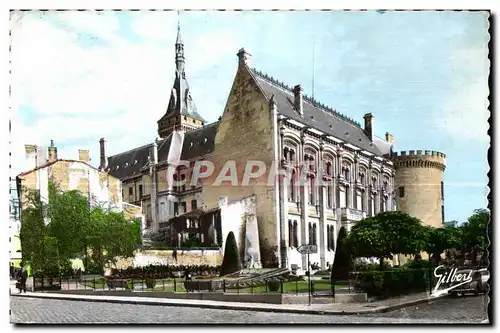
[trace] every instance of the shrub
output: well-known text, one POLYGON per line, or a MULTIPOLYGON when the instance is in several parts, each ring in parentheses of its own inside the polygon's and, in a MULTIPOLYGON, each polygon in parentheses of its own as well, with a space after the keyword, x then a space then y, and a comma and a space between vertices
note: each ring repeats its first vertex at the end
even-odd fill
POLYGON ((222 266, 221 265, 220 277, 228 274, 234 273, 241 270, 241 264, 238 251, 236 240, 233 232, 230 232, 227 237, 225 247, 225 249, 222 266))
POLYGON ((156 279, 148 278, 145 280, 146 286, 149 289, 154 289, 156 285, 156 279))
POLYGON ((347 280, 349 277, 349 273, 351 269, 352 264, 349 252, 348 254, 346 241, 347 233, 344 227, 340 228, 337 240, 337 246, 335 254, 334 262, 332 266, 331 273, 331 280, 347 280))
POLYGON ((404 266, 387 270, 379 271, 375 270, 369 271, 360 271, 355 274, 355 281, 354 285, 355 289, 366 293, 370 296, 374 296, 378 297, 385 296, 391 296, 402 295, 414 292, 422 292, 428 290, 429 286, 428 273, 428 269, 416 269, 405 267, 404 266))
POLYGON ((268 283, 268 287, 269 291, 274 292, 276 292, 280 290, 281 283, 278 281, 271 281, 269 282, 268 283))

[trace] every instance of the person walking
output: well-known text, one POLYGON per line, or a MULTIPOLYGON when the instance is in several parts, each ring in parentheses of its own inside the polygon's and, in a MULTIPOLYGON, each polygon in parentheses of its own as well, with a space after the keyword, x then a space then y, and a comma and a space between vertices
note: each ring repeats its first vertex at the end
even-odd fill
POLYGON ((10 263, 10 278, 13 279, 14 279, 14 275, 15 269, 13 263, 10 263))
POLYGON ((28 272, 27 268, 24 263, 21 263, 20 282, 20 293, 22 292, 26 293, 26 284, 28 276, 28 272))

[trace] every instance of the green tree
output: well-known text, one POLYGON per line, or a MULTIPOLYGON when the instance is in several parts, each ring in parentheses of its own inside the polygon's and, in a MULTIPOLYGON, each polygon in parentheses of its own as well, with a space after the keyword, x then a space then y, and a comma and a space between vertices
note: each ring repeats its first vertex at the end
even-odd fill
POLYGON ((233 232, 230 232, 227 237, 225 246, 225 250, 223 260, 221 267, 220 276, 224 276, 241 270, 241 264, 239 254, 235 237, 233 232))
POLYGON ((436 265, 439 263, 440 257, 443 252, 447 250, 455 249, 459 247, 461 242, 460 231, 459 229, 453 227, 437 228, 426 226, 427 237, 427 241, 424 247, 424 250, 431 255, 431 261, 436 265))
POLYGON ((59 189, 56 184, 49 182, 49 196, 48 215, 50 223, 48 224, 49 234, 57 239, 57 244, 59 253, 62 258, 74 258, 84 256, 85 237, 92 228, 89 217, 88 198, 84 196, 78 191, 70 191, 64 192, 59 189))
POLYGON ((400 254, 413 255, 418 253, 425 248, 427 232, 420 220, 402 212, 396 211, 378 213, 376 216, 367 218, 360 221, 352 228, 348 238, 348 244, 349 248, 356 257, 378 257, 382 267, 384 258, 392 259, 394 254, 400 254))
POLYGON ((125 258, 133 256, 135 251, 141 243, 140 225, 138 229, 138 221, 131 222, 127 220, 124 214, 107 210, 101 207, 98 207, 91 210, 91 224, 93 228, 87 235, 87 245, 90 252, 91 260, 91 264, 98 268, 102 269, 108 265, 114 265, 120 257, 125 258))
POLYGON ((472 257, 472 264, 476 266, 478 252, 483 254, 483 259, 487 259, 487 250, 489 243, 487 231, 490 220, 490 211, 486 209, 476 209, 473 214, 468 219, 461 227, 463 235, 463 245, 470 253, 472 257))
POLYGON ((341 227, 337 238, 337 243, 334 260, 331 271, 331 280, 347 280, 351 269, 351 257, 348 251, 347 240, 347 233, 344 227, 341 227))
POLYGON ((137 221, 130 222, 123 213, 113 211, 99 207, 90 208, 89 199, 77 191, 60 191, 56 185, 49 182, 49 204, 44 204, 40 199, 39 191, 26 190, 26 202, 21 216, 21 229, 20 236, 24 259, 32 261, 35 270, 44 274, 54 274, 62 268, 67 270, 70 259, 83 258, 86 270, 91 265, 96 266, 101 271, 105 265, 114 264, 119 257, 128 257, 132 256, 141 243, 141 222, 137 221), (89 254, 92 258, 90 263, 87 259, 89 254))

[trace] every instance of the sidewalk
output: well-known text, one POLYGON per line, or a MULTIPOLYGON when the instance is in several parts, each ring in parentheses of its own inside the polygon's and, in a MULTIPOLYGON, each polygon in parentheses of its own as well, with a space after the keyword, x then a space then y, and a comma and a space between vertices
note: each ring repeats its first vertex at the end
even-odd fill
POLYGON ((400 308, 428 302, 435 302, 438 298, 430 299, 426 293, 414 294, 386 300, 366 303, 330 304, 314 304, 310 305, 249 303, 233 302, 222 302, 203 300, 169 299, 161 298, 110 296, 84 295, 31 292, 19 295, 17 291, 11 294, 16 297, 23 297, 42 298, 75 301, 121 303, 147 305, 156 306, 171 306, 192 307, 235 310, 290 313, 328 315, 350 315, 385 312, 395 310, 400 308))

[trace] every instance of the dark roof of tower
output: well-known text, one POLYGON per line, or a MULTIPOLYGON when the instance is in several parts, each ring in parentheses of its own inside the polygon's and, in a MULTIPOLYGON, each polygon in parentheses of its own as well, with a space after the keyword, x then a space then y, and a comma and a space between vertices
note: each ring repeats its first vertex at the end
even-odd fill
POLYGON ((159 122, 163 121, 168 118, 181 115, 191 117, 191 118, 205 122, 205 121, 198 112, 190 91, 189 85, 186 79, 184 53, 184 47, 180 31, 180 26, 178 26, 177 38, 175 46, 176 50, 176 67, 174 83, 171 91, 169 103, 166 112, 158 121, 159 122))
MULTIPOLYGON (((152 143, 115 155, 108 157, 108 166, 106 169, 111 175, 120 179, 134 176, 140 174, 142 169, 149 165, 150 157, 150 153, 153 143, 152 143)), ((215 122, 195 130, 185 132, 181 156, 181 160, 188 160, 208 154, 214 150, 215 136, 218 130, 219 122, 215 122)), ((167 161, 169 151, 171 146, 172 134, 167 137, 157 142, 158 148, 158 164, 167 161)))
POLYGON ((383 155, 382 153, 370 139, 361 127, 359 123, 329 107, 303 94, 303 117, 296 111, 294 105, 294 94, 292 88, 261 72, 255 69, 251 70, 267 98, 274 96, 277 105, 279 113, 286 117, 302 123, 357 147, 379 156, 383 155))
POLYGON ((184 116, 188 116, 194 119, 199 120, 205 122, 202 116, 198 113, 197 108, 192 97, 188 82, 186 78, 184 73, 180 73, 176 70, 176 76, 173 87, 171 91, 169 103, 165 114, 161 117, 159 121, 162 121, 168 118, 181 115, 184 116))

